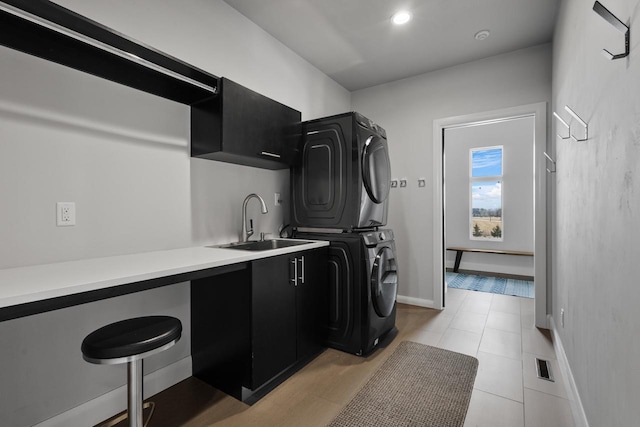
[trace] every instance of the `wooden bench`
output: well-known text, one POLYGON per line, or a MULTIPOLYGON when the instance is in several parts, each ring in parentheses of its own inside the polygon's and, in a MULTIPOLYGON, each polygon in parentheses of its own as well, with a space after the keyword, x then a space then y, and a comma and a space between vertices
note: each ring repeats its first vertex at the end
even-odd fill
POLYGON ((506 255, 529 256, 534 256, 533 252, 520 251, 506 250, 484 249, 479 249, 456 247, 448 247, 447 250, 456 251, 456 258, 454 266, 453 272, 458 272, 459 267, 461 260, 463 252, 484 253, 499 254, 506 255))

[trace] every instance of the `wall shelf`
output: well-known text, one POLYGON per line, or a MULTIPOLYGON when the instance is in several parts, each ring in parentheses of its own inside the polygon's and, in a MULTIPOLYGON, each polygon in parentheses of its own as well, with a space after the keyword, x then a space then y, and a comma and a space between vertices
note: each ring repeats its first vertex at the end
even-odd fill
POLYGON ((13 49, 51 61, 149 93, 184 104, 189 105, 216 96, 219 78, 155 49, 138 42, 96 22, 47 0, 1 0, 0 5, 0 44, 13 49))

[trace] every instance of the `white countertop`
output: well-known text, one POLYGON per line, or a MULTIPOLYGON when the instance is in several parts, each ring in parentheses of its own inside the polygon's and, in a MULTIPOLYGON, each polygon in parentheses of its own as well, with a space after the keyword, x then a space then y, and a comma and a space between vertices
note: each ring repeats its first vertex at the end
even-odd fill
POLYGON ((328 246, 330 242, 306 240, 306 244, 277 249, 258 251, 204 247, 196 247, 81 260, 0 270, 0 308, 65 296, 131 283, 212 268, 316 248, 328 246))

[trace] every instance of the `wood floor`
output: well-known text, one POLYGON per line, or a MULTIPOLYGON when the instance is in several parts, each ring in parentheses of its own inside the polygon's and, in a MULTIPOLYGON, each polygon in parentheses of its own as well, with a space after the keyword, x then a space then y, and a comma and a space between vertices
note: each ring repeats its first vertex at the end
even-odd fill
POLYGON ((279 426, 312 427, 327 425, 348 402, 401 341, 408 340, 449 349, 477 357, 480 363, 465 427, 478 426, 498 427, 573 426, 569 404, 549 335, 533 327, 533 300, 454 289, 448 291, 448 308, 443 312, 412 306, 399 304, 396 323, 399 333, 393 342, 365 359, 329 348, 301 370, 254 405, 248 406, 194 378, 190 378, 154 396, 157 408, 148 427, 261 426, 279 426), (536 379, 535 371, 530 358, 535 353, 551 360, 556 373, 556 384, 536 379), (533 376, 528 370, 534 370, 533 376))

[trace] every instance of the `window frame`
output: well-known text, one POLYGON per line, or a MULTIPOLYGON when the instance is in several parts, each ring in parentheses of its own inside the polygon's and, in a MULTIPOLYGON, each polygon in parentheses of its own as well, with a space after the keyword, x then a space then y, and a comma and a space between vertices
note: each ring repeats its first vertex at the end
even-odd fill
POLYGON ((469 148, 469 207, 468 211, 469 219, 469 239, 473 241, 498 242, 504 242, 504 236, 504 172, 505 154, 504 145, 496 145, 492 146, 488 146, 469 148), (496 237, 489 236, 487 237, 477 237, 473 235, 473 187, 479 183, 500 183, 500 201, 501 221, 500 225, 501 231, 501 237, 496 237), (501 149, 501 166, 500 175, 490 175, 475 177, 473 175, 473 156, 474 152, 483 151, 488 151, 494 149, 501 149))

